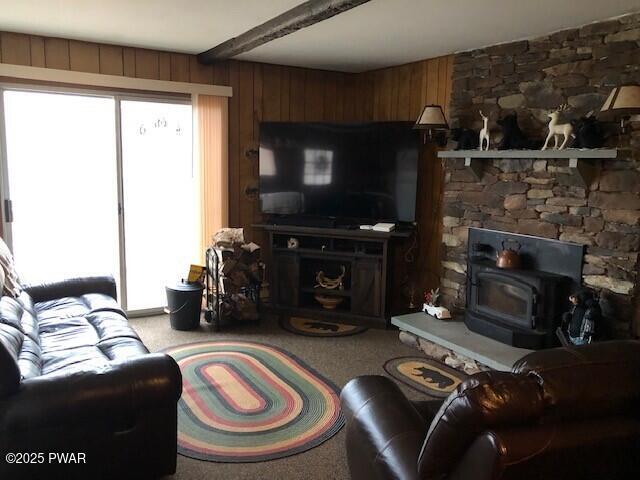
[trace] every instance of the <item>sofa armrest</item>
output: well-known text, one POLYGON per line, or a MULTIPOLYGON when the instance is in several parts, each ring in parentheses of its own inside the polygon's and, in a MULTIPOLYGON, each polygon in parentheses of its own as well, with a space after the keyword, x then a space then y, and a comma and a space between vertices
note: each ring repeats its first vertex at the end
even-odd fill
POLYGON ((117 293, 115 279, 111 276, 93 276, 91 277, 85 277, 69 279, 57 282, 45 283, 37 285, 28 285, 24 286, 24 290, 31 296, 34 302, 41 302, 64 297, 75 297, 92 293, 99 293, 107 295, 117 300, 117 293))
POLYGON ((119 362, 114 362, 98 371, 81 371, 68 375, 55 375, 39 377, 23 381, 18 392, 0 401, 0 432, 6 432, 41 429, 63 425, 74 425, 111 418, 129 418, 134 416, 136 412, 175 404, 181 395, 182 387, 181 373, 174 359, 165 354, 149 354, 119 362))
POLYGON ((383 376, 363 376, 350 381, 344 388, 341 394, 342 405, 347 419, 346 433, 347 455, 352 479, 393 478, 408 480, 418 479, 417 461, 424 438, 427 432, 427 427, 422 417, 393 381, 383 376))

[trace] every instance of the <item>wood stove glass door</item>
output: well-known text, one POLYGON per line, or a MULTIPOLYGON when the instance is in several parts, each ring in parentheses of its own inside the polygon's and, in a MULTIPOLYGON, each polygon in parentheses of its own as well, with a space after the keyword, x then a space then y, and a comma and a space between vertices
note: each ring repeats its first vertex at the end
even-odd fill
POLYGON ((480 312, 502 321, 526 328, 534 328, 533 319, 535 292, 533 287, 512 277, 489 273, 478 273, 476 280, 475 291, 476 309, 480 312))

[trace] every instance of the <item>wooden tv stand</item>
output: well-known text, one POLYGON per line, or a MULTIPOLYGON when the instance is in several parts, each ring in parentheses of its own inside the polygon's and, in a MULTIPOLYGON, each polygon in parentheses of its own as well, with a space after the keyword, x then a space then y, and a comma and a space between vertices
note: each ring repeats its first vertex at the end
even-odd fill
POLYGON ((389 242, 395 239, 406 239, 413 233, 407 230, 395 231, 389 233, 355 229, 329 228, 260 224, 253 227, 264 229, 268 234, 268 247, 270 258, 271 303, 275 311, 282 314, 306 316, 377 328, 386 328, 390 325, 387 296, 388 292, 388 269, 390 253, 389 242), (322 269, 330 278, 339 274, 343 265, 346 270, 343 290, 325 290, 316 287, 316 273, 322 269), (342 296, 344 300, 333 310, 324 309, 314 298, 316 292, 342 296), (287 240, 292 237, 299 240, 299 248, 287 248, 287 240))

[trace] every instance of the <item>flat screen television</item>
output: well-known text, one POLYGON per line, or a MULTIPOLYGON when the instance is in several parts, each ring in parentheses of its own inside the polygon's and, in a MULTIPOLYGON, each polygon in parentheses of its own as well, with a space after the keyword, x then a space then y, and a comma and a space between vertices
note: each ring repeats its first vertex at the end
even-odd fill
POLYGON ((415 217, 417 178, 420 137, 410 122, 384 122, 353 124, 321 123, 264 122, 260 126, 259 167, 261 212, 274 216, 327 217, 358 223, 395 222, 413 222, 415 217))

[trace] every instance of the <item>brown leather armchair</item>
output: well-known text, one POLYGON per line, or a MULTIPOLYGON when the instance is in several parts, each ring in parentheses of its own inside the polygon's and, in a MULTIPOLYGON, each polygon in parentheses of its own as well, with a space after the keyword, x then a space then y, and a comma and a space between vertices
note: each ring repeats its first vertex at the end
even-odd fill
POLYGON ((426 404, 412 404, 389 378, 378 376, 358 377, 347 384, 340 395, 347 420, 346 437, 349 467, 352 479, 493 480, 517 479, 608 480, 640 478, 640 341, 611 341, 573 348, 557 348, 532 353, 518 362, 511 372, 485 372, 474 375, 464 382, 435 411, 426 404))

